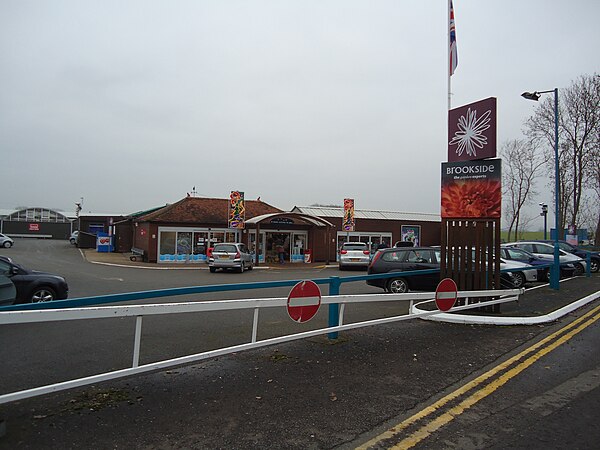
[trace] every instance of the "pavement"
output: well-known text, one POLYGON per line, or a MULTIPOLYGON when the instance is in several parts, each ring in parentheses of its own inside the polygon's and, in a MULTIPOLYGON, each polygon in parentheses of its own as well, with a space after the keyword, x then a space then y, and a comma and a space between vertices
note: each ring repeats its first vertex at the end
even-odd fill
MULTIPOLYGON (((94 249, 79 249, 85 259, 89 262, 99 264, 150 269, 157 270, 176 270, 195 269, 193 270, 203 269, 208 270, 208 264, 205 262, 188 262, 190 261, 171 263, 152 263, 140 261, 131 261, 130 258, 131 253, 98 252, 94 249)), ((337 267, 337 264, 327 264, 323 262, 315 263, 288 263, 282 264, 271 264, 263 263, 253 268, 256 269, 276 269, 281 270, 300 269, 321 269, 327 267, 337 267)))

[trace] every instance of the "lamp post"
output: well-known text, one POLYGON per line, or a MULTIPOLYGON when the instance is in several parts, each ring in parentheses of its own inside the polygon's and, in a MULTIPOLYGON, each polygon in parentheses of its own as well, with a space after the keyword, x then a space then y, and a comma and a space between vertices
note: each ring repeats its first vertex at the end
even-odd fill
POLYGON ((560 186, 559 181, 559 160, 558 147, 559 143, 558 120, 558 87, 552 90, 529 92, 524 92, 522 95, 525 99, 538 101, 541 95, 545 93, 554 93, 555 138, 554 148, 555 152, 555 225, 554 248, 554 262, 552 268, 550 282, 550 288, 558 290, 559 288, 560 269, 559 250, 559 209, 559 190, 560 186))
POLYGON ((548 205, 544 203, 539 203, 540 207, 541 207, 541 211, 540 215, 543 216, 544 220, 544 240, 547 240, 547 221, 548 205))

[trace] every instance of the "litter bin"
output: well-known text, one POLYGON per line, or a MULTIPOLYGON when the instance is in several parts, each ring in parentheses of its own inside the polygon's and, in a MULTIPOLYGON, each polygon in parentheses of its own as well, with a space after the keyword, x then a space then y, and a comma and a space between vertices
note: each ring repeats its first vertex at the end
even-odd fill
POLYGON ((312 261, 312 254, 311 249, 306 249, 304 252, 304 262, 307 263, 311 263, 312 261))

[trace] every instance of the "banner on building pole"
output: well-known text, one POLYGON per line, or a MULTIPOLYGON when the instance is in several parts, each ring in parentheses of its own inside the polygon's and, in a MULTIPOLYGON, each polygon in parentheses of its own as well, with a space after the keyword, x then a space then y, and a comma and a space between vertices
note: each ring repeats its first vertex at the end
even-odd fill
POLYGON ((230 199, 228 209, 228 224, 229 228, 242 229, 245 227, 245 211, 244 196, 244 192, 236 191, 231 191, 230 195, 230 199))
POLYGON ((354 205, 354 199, 350 199, 346 198, 344 201, 344 214, 342 226, 344 231, 349 232, 353 232, 355 229, 354 205))

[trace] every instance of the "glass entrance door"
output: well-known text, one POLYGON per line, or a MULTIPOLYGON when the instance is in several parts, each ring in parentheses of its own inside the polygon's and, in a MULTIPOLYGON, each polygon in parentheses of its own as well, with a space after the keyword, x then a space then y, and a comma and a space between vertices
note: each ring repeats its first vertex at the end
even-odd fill
POLYGON ((295 232, 292 236, 291 247, 291 262, 296 263, 304 263, 304 255, 307 248, 307 234, 303 232, 299 233, 295 232))

